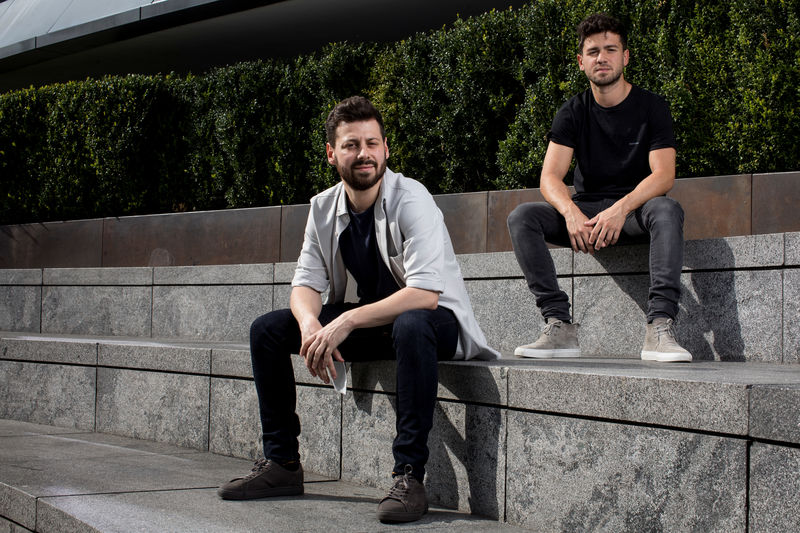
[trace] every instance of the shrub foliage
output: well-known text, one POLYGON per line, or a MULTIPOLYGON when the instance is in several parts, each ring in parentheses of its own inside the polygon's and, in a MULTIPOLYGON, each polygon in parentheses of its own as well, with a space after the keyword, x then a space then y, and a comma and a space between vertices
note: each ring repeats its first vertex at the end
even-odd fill
POLYGON ((576 25, 585 15, 602 10, 623 19, 630 31, 631 62, 625 76, 634 83, 664 95, 671 105, 679 145, 678 172, 680 177, 794 170, 800 166, 800 0, 535 0, 520 9, 492 12, 390 44, 333 44, 313 55, 236 64, 197 76, 124 76, 26 89, 0 95, 0 223, 10 223, 307 202, 311 195, 338 180, 325 160, 323 122, 331 106, 350 94, 367 94, 382 111, 387 125, 392 167, 424 182, 434 194, 537 186, 547 133, 557 108, 572 95, 589 87, 576 65, 576 25))

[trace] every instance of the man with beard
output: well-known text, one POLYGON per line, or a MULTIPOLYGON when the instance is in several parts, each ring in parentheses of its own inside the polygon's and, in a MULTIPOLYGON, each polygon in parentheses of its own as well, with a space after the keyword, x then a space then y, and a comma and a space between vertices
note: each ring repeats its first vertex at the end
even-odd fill
MULTIPOLYGON (((679 204, 664 195, 672 188, 675 177, 676 144, 668 105, 661 97, 625 81, 623 70, 630 60, 625 29, 619 21, 604 14, 594 14, 578 25, 579 45, 578 64, 589 80, 590 89, 570 99, 557 112, 548 135, 549 142, 542 168, 540 186, 547 203, 529 203, 518 206, 508 217, 508 226, 517 260, 547 324, 537 341, 515 349, 516 356, 537 358, 580 357, 576 324, 571 323, 568 295, 559 289, 553 262, 546 243, 571 246, 574 251, 589 253, 626 240, 650 238, 650 287, 642 359, 663 362, 691 361, 692 355, 676 342, 672 326, 678 310, 683 250, 683 212, 679 204), (571 197, 564 182, 574 156, 576 163, 574 174, 575 195, 571 197)), ((609 328, 618 327, 609 321, 609 328)))
POLYGON ((292 283, 290 309, 271 312, 255 320, 251 328, 250 347, 262 426, 264 456, 247 475, 223 485, 218 492, 223 499, 246 499, 303 494, 303 477, 298 444, 300 425, 296 412, 296 392, 290 353, 302 355, 310 373, 326 383, 344 377, 343 361, 396 359, 396 435, 392 449, 394 458, 393 485, 378 507, 378 518, 385 522, 406 522, 419 519, 429 509, 423 483, 428 456, 427 439, 431 429, 438 382, 437 364, 439 360, 500 357, 488 345, 476 321, 442 215, 428 191, 419 182, 387 169, 388 145, 380 112, 365 98, 353 96, 336 105, 326 120, 327 161, 337 169, 342 182, 312 198, 303 245, 292 283), (358 303, 344 302, 348 272, 357 284, 358 303), (320 293, 329 291, 325 305, 320 293))

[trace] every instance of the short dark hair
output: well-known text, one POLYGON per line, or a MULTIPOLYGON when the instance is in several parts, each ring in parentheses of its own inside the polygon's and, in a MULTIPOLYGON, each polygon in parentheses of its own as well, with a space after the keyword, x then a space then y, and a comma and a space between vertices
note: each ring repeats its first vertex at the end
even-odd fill
POLYGON ((600 33, 610 32, 619 35, 621 39, 623 50, 627 48, 627 31, 625 27, 619 20, 604 13, 598 13, 589 16, 579 23, 577 27, 577 32, 579 40, 578 52, 582 54, 585 39, 590 36, 600 33))
POLYGON ((381 137, 385 139, 385 132, 383 120, 381 114, 368 99, 362 96, 352 96, 338 103, 330 112, 325 123, 326 137, 328 143, 334 146, 336 138, 336 129, 342 123, 347 123, 363 121, 374 119, 377 121, 380 127, 381 137))

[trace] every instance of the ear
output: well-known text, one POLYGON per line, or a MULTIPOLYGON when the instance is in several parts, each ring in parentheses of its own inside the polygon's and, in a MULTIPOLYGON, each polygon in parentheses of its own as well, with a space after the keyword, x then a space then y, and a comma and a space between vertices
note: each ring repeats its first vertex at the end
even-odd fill
POLYGON ((386 137, 384 138, 384 142, 385 158, 387 159, 389 158, 389 154, 388 141, 386 137))
POLYGON ((624 66, 627 66, 629 62, 629 49, 626 48, 624 51, 623 55, 624 59, 624 66))
POLYGON ((330 165, 335 166, 336 163, 336 159, 333 147, 329 144, 331 143, 326 143, 326 153, 328 161, 330 165))
POLYGON ((585 70, 582 60, 582 56, 581 54, 577 54, 577 60, 580 70, 583 71, 585 70))

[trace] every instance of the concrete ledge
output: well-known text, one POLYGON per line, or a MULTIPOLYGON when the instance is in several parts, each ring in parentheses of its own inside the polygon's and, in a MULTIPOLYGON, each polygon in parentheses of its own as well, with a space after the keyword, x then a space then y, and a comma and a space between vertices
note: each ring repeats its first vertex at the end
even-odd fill
MULTIPOLYGON (((514 358, 493 362, 475 361, 441 362, 438 395, 440 399, 517 409, 614 420, 736 436, 745 436, 800 445, 796 413, 800 404, 800 367, 753 363, 732 364, 717 362, 701 362, 688 365, 662 365, 632 360, 583 358, 565 361, 555 360, 532 361, 514 358)), ((35 370, 50 368, 97 368, 102 370, 147 371, 147 375, 163 373, 252 380, 248 347, 242 344, 158 341, 105 338, 59 338, 46 335, 26 335, 7 333, 0 336, 0 361, 7 365, 24 364, 35 370)), ((348 385, 353 391, 392 395, 395 391, 394 362, 377 361, 367 364, 351 364, 348 371, 348 385)), ((330 389, 309 375, 300 357, 293 358, 297 384, 315 388, 330 389)), ((88 386, 83 383, 75 387, 66 386, 58 392, 66 394, 88 386)), ((44 402, 50 394, 36 396, 44 402)))
MULTIPOLYGON (((768 504, 752 500, 755 481, 765 500, 794 497, 779 481, 782 475, 794 479, 794 455, 800 443, 796 416, 800 392, 800 367, 759 363, 704 362, 675 366, 620 359, 601 360, 585 358, 566 361, 531 361, 507 358, 494 362, 446 362, 439 365, 439 402, 430 441, 429 490, 436 504, 501 520, 505 520, 539 531, 579 528, 610 520, 618 531, 641 531, 659 524, 662 528, 745 531, 747 522, 797 524, 797 515, 774 517, 768 504), (759 443, 770 448, 770 470, 747 475, 749 449, 759 443), (558 494, 559 506, 548 506, 536 498, 558 494), (623 519, 638 508, 648 510, 637 519, 623 519), (743 497, 751 490, 749 511, 743 497)), ((247 459, 257 456, 260 448, 259 421, 247 346, 238 344, 79 337, 57 338, 45 335, 4 334, 0 336, 0 373, 3 382, 20 385, 0 392, 0 417, 139 438, 247 459)), ((349 392, 343 397, 309 376, 300 358, 293 359, 298 390, 298 413, 302 421, 301 454, 309 471, 364 486, 383 487, 392 464, 395 378, 392 361, 350 365, 348 373, 349 392)), ((16 489, 5 489, 0 501, 25 499, 16 489)), ((24 526, 27 519, 16 506, 15 516, 0 514, 24 526)))
POLYGON ((154 273, 153 285, 203 285, 262 284, 274 282, 274 264, 251 264, 246 265, 193 266, 155 268, 154 273))
MULTIPOLYGON (((265 263, 240 265, 0 270, 0 330, 55 334, 162 338, 247 343, 250 322, 263 313, 288 306, 295 263, 265 263)), ((693 353, 695 360, 743 361, 794 364, 800 362, 800 323, 792 319, 800 314, 800 232, 686 241, 677 333, 680 341, 693 353)), ((648 279, 648 246, 627 244, 590 255, 576 254, 566 247, 551 249, 561 287, 571 298, 574 319, 582 325, 579 333, 583 354, 594 358, 637 358, 644 334, 648 279)), ((475 312, 490 344, 504 353, 511 354, 516 346, 532 341, 544 325, 512 252, 461 254, 458 259, 475 312)))
POLYGON ((153 269, 145 267, 129 267, 125 268, 44 268, 43 273, 43 285, 54 286, 74 286, 140 286, 153 284, 153 269))

